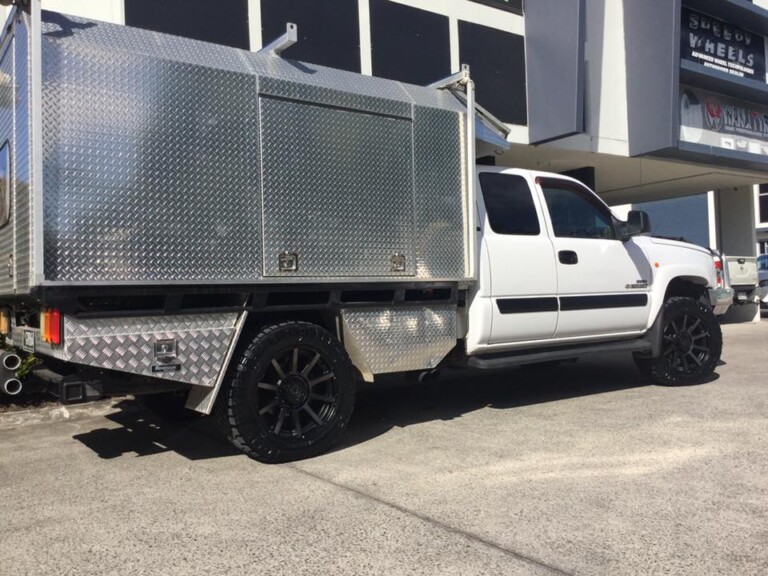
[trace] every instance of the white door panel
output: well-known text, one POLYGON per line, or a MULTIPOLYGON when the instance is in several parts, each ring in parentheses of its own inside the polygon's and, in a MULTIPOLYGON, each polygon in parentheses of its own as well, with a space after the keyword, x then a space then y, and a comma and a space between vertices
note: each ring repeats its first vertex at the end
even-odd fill
POLYGON ((490 343, 507 342, 553 338, 557 324, 558 308, 555 288, 557 281, 552 244, 548 237, 517 237, 512 239, 496 235, 485 238, 490 248, 494 305, 493 310, 493 327, 490 343))
POLYGON ((488 344, 553 338, 557 324, 557 276, 552 243, 544 222, 543 209, 531 178, 509 170, 502 172, 497 170, 479 173, 479 221, 483 227, 483 240, 486 245, 491 276, 490 298, 492 307, 492 326, 488 344))
POLYGON ((556 258, 560 311, 555 338, 591 337, 619 333, 640 332, 646 327, 650 305, 648 288, 651 280, 651 266, 645 254, 632 240, 622 241, 616 238, 613 221, 609 209, 584 187, 574 183, 545 178, 539 181, 548 209, 549 225, 553 232, 553 244, 556 258))

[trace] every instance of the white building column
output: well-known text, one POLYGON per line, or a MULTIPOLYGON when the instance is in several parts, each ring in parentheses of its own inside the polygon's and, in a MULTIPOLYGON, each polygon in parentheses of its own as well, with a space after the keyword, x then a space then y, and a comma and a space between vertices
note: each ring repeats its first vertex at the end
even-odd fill
MULTIPOLYGON (((754 201, 754 186, 733 187, 714 191, 715 217, 717 229, 717 246, 725 255, 742 256, 756 256, 756 239, 754 201)), ((760 322, 760 311, 757 305, 748 305, 734 306, 724 315, 723 320, 727 322, 760 322)))

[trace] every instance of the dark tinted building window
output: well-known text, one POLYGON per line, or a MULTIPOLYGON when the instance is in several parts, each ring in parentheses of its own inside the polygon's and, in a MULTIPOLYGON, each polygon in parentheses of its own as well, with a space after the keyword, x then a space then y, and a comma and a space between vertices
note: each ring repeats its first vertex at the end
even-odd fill
POLYGON ((523 14, 523 0, 472 0, 475 2, 502 9, 518 14, 523 14))
POLYGON ((249 50, 250 45, 249 40, 247 0, 221 0, 214 2, 207 0, 125 0, 125 15, 126 25, 249 50))
POLYGON ((762 223, 768 222, 768 184, 761 184, 759 190, 759 221, 762 223))
POLYGON ((470 65, 470 73, 475 83, 477 102, 505 122, 522 125, 527 125, 527 112, 524 37, 522 36, 471 23, 459 21, 460 63, 470 65))
POLYGON ((262 34, 262 41, 265 45, 285 32, 287 22, 295 22, 298 26, 299 42, 282 53, 282 57, 360 73, 360 50, 358 4, 357 0, 261 0, 262 34))
POLYGON ((419 85, 424 85, 450 75, 450 50, 449 21, 447 17, 386 0, 370 0, 373 75, 419 85))
POLYGON ((540 231, 539 220, 528 183, 523 177, 514 175, 491 173, 481 173, 479 177, 487 214, 491 228, 495 233, 509 235, 538 235, 540 231))

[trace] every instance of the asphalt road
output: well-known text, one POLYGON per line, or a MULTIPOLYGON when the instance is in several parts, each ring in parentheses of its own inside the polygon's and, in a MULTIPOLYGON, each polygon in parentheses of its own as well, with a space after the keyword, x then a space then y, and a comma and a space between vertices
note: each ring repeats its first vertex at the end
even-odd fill
POLYGON ((331 574, 432 574, 733 575, 768 574, 768 321, 759 324, 725 326, 724 362, 715 381, 696 387, 668 388, 646 385, 627 356, 585 361, 548 370, 469 375, 420 387, 386 387, 363 392, 345 444, 332 454, 294 464, 266 467, 238 454, 218 439, 205 419, 184 427, 161 422, 132 403, 0 415, 0 576, 44 575, 331 574))

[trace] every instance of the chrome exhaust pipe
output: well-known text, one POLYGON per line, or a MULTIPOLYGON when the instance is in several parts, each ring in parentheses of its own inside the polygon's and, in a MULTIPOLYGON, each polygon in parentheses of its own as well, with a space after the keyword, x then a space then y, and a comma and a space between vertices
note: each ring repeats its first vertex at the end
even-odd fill
POLYGON ((14 372, 20 368, 22 361, 19 355, 13 352, 4 351, 0 357, 1 359, 2 365, 5 369, 9 371, 14 372))
POLYGON ((21 393, 23 387, 22 382, 18 379, 14 378, 10 378, 3 383, 2 389, 5 394, 9 396, 15 396, 21 393))

